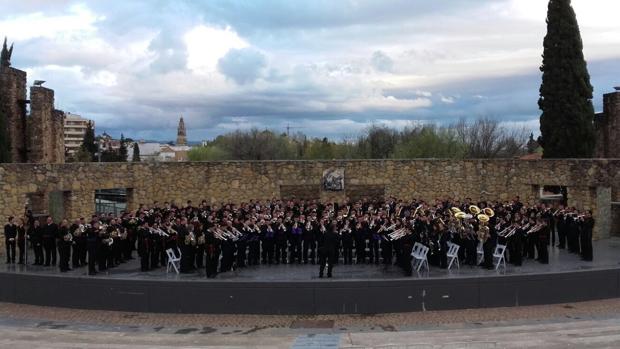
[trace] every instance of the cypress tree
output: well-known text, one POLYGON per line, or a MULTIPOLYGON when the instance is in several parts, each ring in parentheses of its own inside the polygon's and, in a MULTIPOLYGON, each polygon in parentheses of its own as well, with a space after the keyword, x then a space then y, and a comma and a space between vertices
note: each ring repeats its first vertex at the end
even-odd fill
POLYGON ((125 139, 123 134, 121 134, 120 145, 118 157, 118 161, 121 162, 127 162, 128 154, 128 152, 126 144, 126 139, 125 139))
POLYGON ((97 151, 98 151, 97 145, 95 141, 95 137, 94 128, 91 121, 89 122, 86 130, 81 148, 85 152, 91 154, 91 161, 95 161, 97 151))
POLYGON ((140 162, 140 151, 139 146, 137 142, 135 142, 134 145, 133 149, 132 162, 140 162))
POLYGON ((542 83, 540 89, 539 107, 542 112, 540 120, 541 137, 538 141, 544 150, 543 157, 548 158, 588 158, 592 156, 595 144, 595 136, 593 123, 594 117, 594 111, 592 103, 593 90, 583 53, 583 46, 579 28, 575 13, 571 5, 571 0, 550 0, 548 5, 547 24, 547 34, 544 41, 543 63, 541 67, 542 75, 542 83))

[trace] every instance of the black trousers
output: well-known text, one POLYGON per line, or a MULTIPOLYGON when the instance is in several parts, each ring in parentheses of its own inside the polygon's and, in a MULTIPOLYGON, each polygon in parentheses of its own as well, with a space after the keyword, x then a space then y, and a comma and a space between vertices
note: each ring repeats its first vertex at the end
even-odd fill
MULTIPOLYGON (((140 258, 141 270, 142 271, 144 272, 149 270, 150 264, 150 255, 149 250, 145 248, 145 249, 139 251, 140 258)), ((90 261, 89 264, 90 266, 90 261)))
POLYGON ((44 257, 42 244, 40 242, 36 242, 34 243, 33 244, 33 248, 35 256, 34 266, 35 265, 43 265, 44 263, 44 257))
POLYGON ((268 264, 272 264, 274 260, 274 251, 275 245, 273 240, 271 239, 267 239, 262 242, 262 260, 263 264, 268 263, 268 264))
POLYGON ((15 240, 9 241, 7 238, 5 241, 6 248, 7 262, 8 263, 13 263, 15 262, 16 242, 15 240))
POLYGON ((237 267, 245 267, 247 252, 247 245, 246 241, 237 241, 236 247, 237 251, 236 259, 237 263, 237 267))
POLYGON ((352 264, 353 258, 353 245, 352 241, 348 242, 348 241, 343 243, 343 256, 344 264, 352 264))
POLYGON ((23 264, 25 260, 25 255, 27 251, 26 242, 22 240, 22 241, 17 240, 17 246, 19 253, 19 264, 23 264))
MULTIPOLYGON (((195 264, 196 268, 202 269, 204 266, 204 252, 205 250, 204 245, 198 245, 195 250, 195 255, 194 260, 195 258, 195 264)), ((162 263, 163 266, 166 263, 162 263)))
POLYGON ((217 275, 217 271, 219 259, 220 253, 219 255, 219 250, 213 249, 210 252, 208 247, 207 249, 206 258, 205 269, 206 267, 206 275, 208 278, 212 278, 216 276, 217 275))
POLYGON ((249 247, 248 262, 249 265, 257 265, 259 264, 260 256, 260 241, 258 240, 254 240, 256 241, 251 241, 248 243, 249 247))
POLYGON ((92 275, 96 274, 96 270, 95 266, 97 259, 97 246, 93 244, 94 245, 90 245, 87 247, 88 259, 88 275, 92 275))
POLYGON ((276 263, 280 262, 285 263, 287 262, 287 243, 285 242, 276 242, 275 249, 275 259, 276 263))
POLYGON ((366 240, 364 239, 356 239, 355 242, 356 261, 357 263, 361 263, 365 260, 366 256, 366 240))
POLYGON ((316 241, 312 240, 303 240, 302 251, 302 256, 304 263, 307 263, 309 259, 314 264, 316 260, 316 241))
POLYGON ((71 246, 69 243, 65 242, 61 242, 59 245, 59 267, 61 271, 65 271, 69 270, 69 266, 71 246))
POLYGON ((289 261, 290 263, 294 263, 296 261, 301 264, 302 258, 302 244, 301 240, 296 239, 292 239, 290 242, 290 246, 289 253, 290 251, 289 261))
POLYGON ((57 256, 56 248, 56 244, 54 240, 52 239, 45 239, 43 242, 43 246, 45 253, 45 266, 56 265, 56 254, 57 256))
POLYGON ((336 251, 331 251, 327 252, 319 252, 319 263, 320 267, 319 271, 319 275, 321 278, 324 274, 324 270, 326 266, 327 268, 327 276, 330 277, 332 276, 333 265, 334 265, 336 258, 336 251))
POLYGON ((374 258, 375 263, 379 264, 379 240, 371 239, 370 241, 369 258, 369 262, 372 262, 374 258))

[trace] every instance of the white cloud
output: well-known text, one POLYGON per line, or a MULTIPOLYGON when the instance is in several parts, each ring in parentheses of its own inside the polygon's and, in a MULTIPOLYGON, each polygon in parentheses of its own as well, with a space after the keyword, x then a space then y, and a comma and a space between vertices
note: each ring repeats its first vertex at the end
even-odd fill
POLYGON ((187 47, 188 58, 187 59, 187 68, 195 72, 203 74, 207 73, 216 72, 218 60, 224 56, 230 49, 242 49, 250 45, 243 39, 229 26, 223 29, 204 25, 199 25, 186 33, 183 38, 187 47))

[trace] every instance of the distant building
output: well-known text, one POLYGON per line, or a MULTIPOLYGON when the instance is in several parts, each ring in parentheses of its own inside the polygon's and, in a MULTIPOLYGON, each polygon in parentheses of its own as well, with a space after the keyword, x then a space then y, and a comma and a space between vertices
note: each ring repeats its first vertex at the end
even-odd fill
POLYGON ((84 118, 76 114, 66 113, 64 123, 64 136, 65 148, 68 155, 72 155, 79 149, 82 144, 89 122, 91 122, 94 129, 94 121, 84 118))
POLYGON ((596 139, 595 157, 600 158, 616 158, 620 156, 620 87, 617 87, 615 92, 604 95, 604 111, 596 115, 594 125, 595 125, 596 139))
POLYGON ((187 138, 185 124, 182 116, 179 121, 177 133, 177 138, 176 145, 179 146, 187 146, 187 138))
POLYGON ((114 139, 111 136, 104 132, 101 136, 98 137, 99 145, 100 145, 100 149, 102 152, 111 151, 118 151, 120 148, 121 144, 120 140, 114 139))

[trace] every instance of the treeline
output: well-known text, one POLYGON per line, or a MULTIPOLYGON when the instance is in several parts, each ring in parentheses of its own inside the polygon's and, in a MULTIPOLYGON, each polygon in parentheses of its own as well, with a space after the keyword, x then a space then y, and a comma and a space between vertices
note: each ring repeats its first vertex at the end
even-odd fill
POLYGON ((270 130, 253 129, 246 131, 238 130, 218 137, 204 146, 194 148, 188 153, 189 161, 227 160, 288 160, 335 159, 444 158, 509 158, 519 156, 534 150, 525 130, 516 130, 504 127, 494 120, 484 118, 471 123, 462 120, 455 124, 444 126, 428 124, 408 127, 402 130, 377 125, 369 127, 364 133, 352 140, 332 141, 325 138, 310 138, 301 133, 291 135, 276 133, 270 130))

